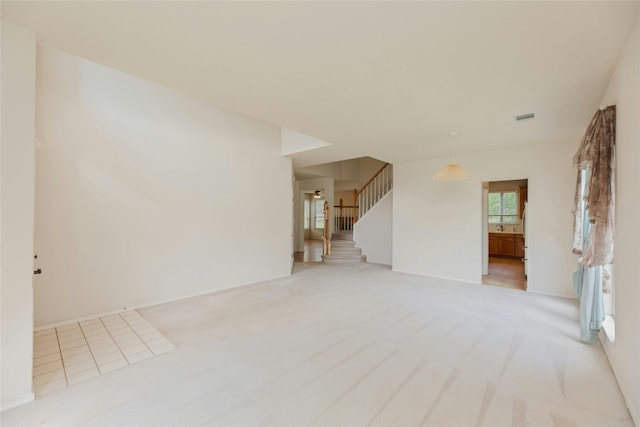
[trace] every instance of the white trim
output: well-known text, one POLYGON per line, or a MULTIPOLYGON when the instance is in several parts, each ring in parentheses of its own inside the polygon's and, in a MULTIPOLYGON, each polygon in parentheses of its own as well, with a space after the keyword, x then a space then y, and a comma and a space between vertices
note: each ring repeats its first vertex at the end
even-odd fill
POLYGON ((526 292, 532 294, 536 294, 540 295, 556 297, 576 300, 576 299, 575 295, 571 294, 563 294, 548 292, 542 292, 533 290, 533 291, 528 288, 526 292))
POLYGON ((627 408, 635 425, 640 425, 640 414, 633 405, 631 400, 626 397, 631 395, 624 389, 622 385, 618 379, 618 373, 619 371, 616 367, 615 360, 610 352, 610 345, 615 347, 615 343, 609 342, 604 331, 601 331, 599 335, 599 339, 607 357, 608 361, 616 379, 616 382, 622 394, 627 408))
POLYGON ((395 272, 405 274, 409 274, 417 276, 436 279, 440 280, 444 280, 462 283, 463 284, 467 284, 482 285, 482 282, 461 279, 442 276, 428 275, 417 273, 406 271, 398 270, 392 267, 392 271, 395 272))
POLYGON ((84 316, 46 324, 34 327, 35 332, 39 331, 53 328, 63 326, 74 323, 78 323, 84 321, 94 319, 99 317, 103 317, 121 313, 129 310, 130 309, 125 310, 119 309, 121 310, 115 310, 84 316))
POLYGON ((26 404, 31 402, 35 400, 35 396, 33 392, 22 395, 13 401, 6 404, 2 404, 0 407, 0 413, 26 404))
POLYGON ((606 315, 605 320, 603 323, 602 328, 604 332, 604 334, 610 343, 614 343, 615 341, 615 321, 614 317, 610 315, 606 315))

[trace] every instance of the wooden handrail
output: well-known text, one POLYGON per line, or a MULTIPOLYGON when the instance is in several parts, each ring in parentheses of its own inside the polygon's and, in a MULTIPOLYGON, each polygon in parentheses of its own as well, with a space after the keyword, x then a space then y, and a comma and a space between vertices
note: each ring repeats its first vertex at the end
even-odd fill
POLYGON ((327 201, 325 201, 324 204, 324 215, 325 219, 324 224, 324 231, 323 235, 324 239, 324 255, 329 255, 330 246, 329 239, 329 206, 327 201))
POLYGON ((345 206, 334 205, 334 208, 345 208, 343 209, 351 208, 355 208, 358 206, 351 206, 343 205, 345 206))
POLYGON ((385 163, 377 173, 365 183, 363 187, 355 193, 354 198, 354 204, 356 204, 355 201, 355 197, 357 197, 377 176, 381 174, 384 169, 389 165, 389 163, 385 163))
MULTIPOLYGON (((364 185, 360 190, 354 189, 353 198, 353 203, 356 208, 359 208, 358 197, 367 187, 370 184, 389 166, 389 163, 385 163, 364 185)), ((354 220, 354 224, 359 218, 359 213, 357 211, 354 220)))

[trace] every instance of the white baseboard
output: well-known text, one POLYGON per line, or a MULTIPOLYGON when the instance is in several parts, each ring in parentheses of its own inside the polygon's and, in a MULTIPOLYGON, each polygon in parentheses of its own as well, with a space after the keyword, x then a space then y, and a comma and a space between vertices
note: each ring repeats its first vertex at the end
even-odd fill
POLYGON ((548 296, 562 298, 567 299, 571 299, 576 300, 576 296, 572 294, 556 293, 539 291, 527 289, 527 292, 533 294, 548 296))
POLYGON ((132 306, 128 306, 124 309, 121 309, 98 313, 46 324, 34 327, 34 331, 38 331, 80 322, 113 315, 153 306, 164 304, 185 299, 218 292, 230 290, 246 286, 254 285, 291 276, 291 273, 281 275, 261 280, 257 282, 250 282, 219 289, 203 291, 203 292, 176 297, 163 300, 159 300, 139 305, 132 306))
POLYGON ((457 282, 465 284, 481 285, 483 283, 476 281, 468 280, 443 276, 430 275, 419 273, 408 271, 398 270, 392 267, 392 271, 397 273, 408 274, 422 277, 448 281, 457 282))
POLYGON ((34 331, 38 331, 43 330, 64 326, 69 324, 76 323, 101 317, 109 316, 127 311, 131 311, 129 309, 125 310, 119 309, 121 310, 115 310, 84 316, 79 317, 65 320, 41 325, 34 327, 34 331))
POLYGON ((3 412, 34 401, 35 397, 33 392, 19 396, 11 402, 3 403, 0 407, 0 412, 3 412))

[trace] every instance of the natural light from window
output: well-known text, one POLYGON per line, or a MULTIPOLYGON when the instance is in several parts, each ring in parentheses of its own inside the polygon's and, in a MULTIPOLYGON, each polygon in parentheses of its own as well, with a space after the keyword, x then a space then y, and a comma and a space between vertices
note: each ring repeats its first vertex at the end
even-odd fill
POLYGON ((491 224, 514 224, 517 222, 518 214, 518 196, 516 191, 506 191, 502 192, 490 192, 488 195, 488 222, 491 224))

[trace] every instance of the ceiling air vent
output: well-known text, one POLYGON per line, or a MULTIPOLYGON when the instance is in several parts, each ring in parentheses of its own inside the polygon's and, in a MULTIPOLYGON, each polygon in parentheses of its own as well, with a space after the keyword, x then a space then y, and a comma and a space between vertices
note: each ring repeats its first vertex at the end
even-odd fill
POLYGON ((514 117, 514 118, 516 122, 523 121, 535 118, 536 114, 534 113, 529 113, 527 114, 519 115, 514 117))

